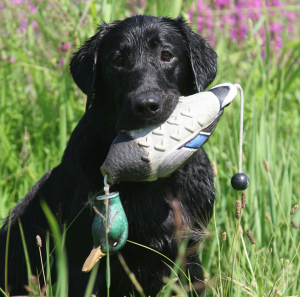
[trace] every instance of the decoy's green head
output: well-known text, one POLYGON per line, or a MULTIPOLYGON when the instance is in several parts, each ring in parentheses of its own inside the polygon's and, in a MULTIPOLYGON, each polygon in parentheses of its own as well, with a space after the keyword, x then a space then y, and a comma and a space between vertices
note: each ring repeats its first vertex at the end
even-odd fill
POLYGON ((98 261, 109 252, 111 255, 117 252, 125 245, 128 235, 128 224, 126 216, 118 193, 115 192, 108 195, 109 196, 104 195, 96 197, 97 201, 97 208, 94 208, 95 212, 96 212, 92 227, 92 231, 94 247, 89 256, 86 260, 83 266, 82 270, 86 272, 90 271, 97 261, 98 261), (106 242, 106 229, 107 233, 108 240, 106 242))
POLYGON ((121 203, 120 199, 118 195, 108 199, 107 225, 105 219, 105 206, 106 200, 98 200, 98 210, 104 217, 97 213, 96 213, 92 228, 93 240, 95 247, 101 246, 102 252, 107 254, 107 246, 111 254, 118 252, 125 244, 128 236, 128 225, 126 216, 121 203), (106 226, 108 233, 108 243, 106 243, 106 226))

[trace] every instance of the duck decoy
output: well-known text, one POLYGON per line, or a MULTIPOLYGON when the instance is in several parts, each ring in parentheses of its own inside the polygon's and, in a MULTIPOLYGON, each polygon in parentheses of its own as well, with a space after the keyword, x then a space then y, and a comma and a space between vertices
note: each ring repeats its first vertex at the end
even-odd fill
POLYGON ((225 83, 216 86, 208 91, 202 92, 186 97, 179 97, 179 102, 170 117, 163 123, 156 125, 152 125, 142 129, 127 131, 124 130, 119 133, 111 146, 108 154, 101 168, 103 176, 108 175, 107 181, 111 184, 123 181, 151 181, 168 176, 187 162, 198 153, 200 148, 209 138, 215 129, 224 111, 224 108, 230 104, 237 94, 238 85, 234 85, 229 83, 225 83))

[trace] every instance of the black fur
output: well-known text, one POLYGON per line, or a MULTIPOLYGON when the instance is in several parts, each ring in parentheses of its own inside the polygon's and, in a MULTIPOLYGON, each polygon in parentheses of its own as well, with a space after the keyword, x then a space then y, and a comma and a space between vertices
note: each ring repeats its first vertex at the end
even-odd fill
MULTIPOLYGON (((87 202, 89 195, 99 192, 103 187, 103 178, 100 172, 100 168, 118 131, 125 129, 135 129, 166 120, 175 107, 179 96, 186 96, 205 89, 214 79, 217 69, 217 55, 201 36, 193 32, 180 17, 174 20, 164 17, 137 16, 121 21, 100 25, 98 33, 85 43, 73 57, 70 64, 70 69, 75 82, 88 97, 86 112, 71 135, 60 165, 46 173, 12 211, 9 248, 8 279, 11 294, 24 294, 23 285, 27 283, 27 272, 17 217, 21 218, 29 251, 32 270, 41 269, 38 251, 35 238, 38 233, 44 239, 48 225, 40 205, 40 199, 44 199, 55 214, 61 209, 61 221, 70 224, 87 202), (160 101, 155 114, 148 117, 140 116, 134 111, 133 101, 144 96, 160 101), (168 51, 174 57, 169 61, 162 61, 162 51, 168 51), (117 65, 115 59, 118 55, 122 57, 122 65, 117 65)), ((124 182, 115 187, 119 192, 129 223, 129 239, 152 248, 175 260, 177 253, 177 243, 174 235, 175 223, 171 205, 176 200, 180 206, 183 222, 199 229, 205 227, 211 218, 215 192, 211 165, 204 151, 200 150, 199 154, 182 168, 167 178, 153 182, 135 183, 124 182)), ((84 295, 89 275, 81 272, 82 266, 93 245, 91 230, 93 216, 87 207, 76 219, 67 232, 66 242, 69 270, 69 295, 73 297, 84 295)), ((121 252, 127 264, 143 288, 146 296, 156 296, 163 284, 163 277, 170 275, 170 270, 164 263, 164 259, 155 253, 128 242, 121 252)), ((119 261, 114 254, 111 258, 111 296, 128 296, 134 289, 119 261)), ((8 221, 7 217, 0 232, 0 287, 4 289, 4 260, 8 221)), ((198 256, 195 251, 187 259, 192 281, 196 283, 203 278, 198 256)), ((106 296, 105 273, 105 261, 101 260, 95 291, 98 296, 106 296)), ((189 240, 190 245, 198 244, 200 237, 194 237, 189 240)), ((41 249, 45 260, 45 244, 41 249)))

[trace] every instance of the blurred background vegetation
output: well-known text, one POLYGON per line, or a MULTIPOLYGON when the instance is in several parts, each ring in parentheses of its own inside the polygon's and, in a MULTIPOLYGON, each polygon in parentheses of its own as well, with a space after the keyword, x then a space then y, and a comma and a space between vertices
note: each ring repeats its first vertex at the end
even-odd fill
POLYGON ((286 1, 276 0, 145 0, 134 1, 124 0, 82 1, 76 0, 0 0, 1 34, 0 39, 0 219, 4 218, 8 212, 28 191, 46 171, 58 165, 70 135, 85 110, 86 97, 73 83, 68 66, 71 55, 87 39, 95 33, 96 26, 103 21, 110 22, 138 14, 165 15, 173 18, 181 14, 194 30, 202 34, 219 54, 219 68, 217 77, 213 84, 227 82, 240 83, 244 89, 245 97, 243 171, 250 176, 250 185, 247 191, 247 201, 241 219, 235 219, 235 201, 241 198, 241 194, 234 191, 230 185, 231 176, 238 171, 238 140, 239 104, 237 100, 227 109, 211 139, 204 147, 211 160, 216 162, 218 171, 216 179, 217 197, 214 218, 210 223, 199 254, 206 272, 207 295, 225 296, 236 296, 246 294, 257 296, 300 296, 299 213, 290 214, 291 207, 300 202, 300 156, 298 150, 300 146, 299 128, 300 116, 300 5, 297 0, 286 1), (246 228, 251 230, 257 244, 252 245, 246 235, 246 228), (270 168, 269 174, 265 169, 263 160, 267 160, 270 168), (227 234, 226 241, 220 240, 223 232, 227 234), (265 212, 270 216, 271 222, 265 218, 265 212), (239 230, 239 225, 245 230, 243 234, 239 230))

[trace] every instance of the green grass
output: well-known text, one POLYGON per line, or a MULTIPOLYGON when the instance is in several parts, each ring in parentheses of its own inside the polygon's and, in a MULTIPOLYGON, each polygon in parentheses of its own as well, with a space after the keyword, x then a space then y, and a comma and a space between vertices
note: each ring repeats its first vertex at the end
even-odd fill
MULTIPOLYGON (((204 148, 212 161, 216 161, 218 174, 215 180, 217 195, 214 213, 199 253, 206 276, 207 289, 204 296, 245 296, 246 292, 252 296, 277 296, 300 296, 300 253, 299 249, 300 232, 291 226, 291 219, 299 225, 300 210, 291 218, 290 211, 295 204, 300 204, 300 155, 298 151, 300 144, 300 69, 299 65, 300 51, 300 37, 298 31, 292 41, 285 40, 281 56, 277 58, 267 45, 264 60, 260 54, 260 48, 256 38, 257 24, 249 24, 254 28, 241 46, 229 39, 226 28, 219 33, 215 47, 219 57, 219 71, 213 85, 224 82, 237 82, 243 86, 245 97, 243 170, 250 178, 246 206, 239 221, 235 217, 235 201, 241 198, 241 194, 231 188, 230 179, 238 170, 238 147, 239 99, 235 100, 226 110, 216 130, 204 148), (256 242, 252 246, 246 235, 247 228, 251 230, 256 242), (270 172, 266 172, 263 160, 268 160, 270 172), (221 242, 221 235, 225 231, 227 235, 226 242, 221 242), (265 212, 271 216, 271 223, 265 219, 265 212), (237 231, 240 224, 244 231, 242 235, 237 231)), ((20 9, 9 2, 1 19, 3 31, 8 32, 0 36, 0 80, 1 84, 0 119, 0 219, 4 218, 12 207, 20 200, 45 172, 59 163, 69 136, 84 112, 86 98, 73 83, 67 63, 62 67, 58 67, 59 60, 63 58, 67 61, 74 50, 94 33, 96 25, 102 20, 109 21, 130 16, 135 12, 176 17, 180 12, 186 18, 188 9, 192 1, 154 1, 145 8, 136 8, 124 1, 81 2, 77 5, 67 0, 52 0, 47 2, 39 2, 37 14, 28 13, 30 21, 36 21, 39 26, 39 40, 34 39, 36 34, 32 28, 22 34, 18 33, 16 15, 21 13, 20 9), (60 42, 71 42, 71 49, 66 53, 57 52, 60 42), (14 56, 15 62, 9 63, 9 56, 14 56)), ((64 257, 65 252, 61 233, 45 205, 44 209, 51 224, 54 241, 58 243, 56 250, 59 270, 61 274, 60 283, 50 285, 46 295, 64 296, 67 289, 67 272, 64 257)), ((183 275, 181 284, 173 281, 182 272, 166 259, 166 264, 172 268, 172 274, 160 296, 170 296, 171 286, 181 296, 186 296, 182 289, 189 288, 189 282, 183 275)), ((50 281, 51 252, 48 248, 45 270, 46 278, 50 281)), ((92 273, 86 296, 90 295, 95 274, 92 273)), ((259 26, 267 26, 263 18, 259 26)), ((176 264, 181 262, 180 256, 176 264)))

